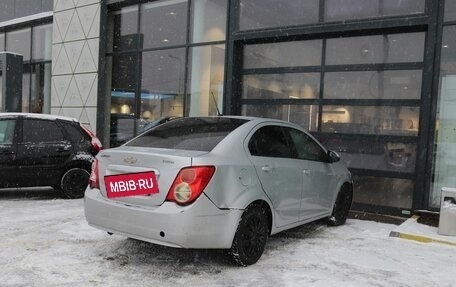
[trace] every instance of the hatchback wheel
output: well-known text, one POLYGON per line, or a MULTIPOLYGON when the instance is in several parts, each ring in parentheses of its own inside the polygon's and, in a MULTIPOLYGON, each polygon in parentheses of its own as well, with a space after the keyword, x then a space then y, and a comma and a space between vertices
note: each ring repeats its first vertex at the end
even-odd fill
POLYGON ((344 185, 339 192, 336 200, 334 205, 332 215, 328 219, 328 225, 335 226, 343 225, 346 222, 352 202, 353 194, 351 187, 348 185, 344 185))
POLYGON ((73 168, 69 170, 62 176, 59 189, 63 192, 63 194, 69 198, 80 198, 84 196, 84 192, 88 184, 90 175, 89 172, 84 169, 80 168, 73 168))
POLYGON ((257 262, 263 253, 267 238, 269 233, 268 222, 268 218, 264 208, 257 204, 253 204, 245 210, 242 216, 235 235, 231 249, 229 250, 229 254, 236 264, 243 266, 251 265, 257 262))

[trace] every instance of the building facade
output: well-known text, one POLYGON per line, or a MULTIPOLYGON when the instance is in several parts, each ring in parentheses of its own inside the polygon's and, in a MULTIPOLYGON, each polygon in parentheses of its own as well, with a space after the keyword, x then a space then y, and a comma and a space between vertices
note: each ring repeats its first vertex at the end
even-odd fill
POLYGON ((328 147, 338 152, 354 175, 356 189, 353 209, 399 215, 407 215, 416 210, 439 210, 441 186, 456 186, 456 177, 453 171, 456 160, 456 95, 456 2, 449 0, 161 0, 156 1, 110 0, 74 0, 36 1, 32 6, 26 1, 2 0, 0 16, 0 51, 9 51, 23 55, 24 64, 22 110, 71 116, 90 126, 106 145, 113 146, 138 133, 149 123, 164 117, 227 114, 272 117, 294 122, 309 130, 328 147))

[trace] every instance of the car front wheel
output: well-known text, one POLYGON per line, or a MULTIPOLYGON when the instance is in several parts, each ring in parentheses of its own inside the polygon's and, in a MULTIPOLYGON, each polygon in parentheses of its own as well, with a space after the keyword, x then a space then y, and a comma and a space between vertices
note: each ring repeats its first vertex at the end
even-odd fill
POLYGON ((60 182, 59 190, 61 190, 66 197, 71 198, 80 198, 84 196, 84 192, 88 184, 90 175, 88 171, 84 169, 80 168, 73 168, 64 173, 60 182))
POLYGON ((328 219, 328 225, 335 226, 343 225, 345 223, 349 213, 350 208, 352 203, 353 193, 351 186, 347 185, 344 185, 339 192, 336 200, 334 204, 332 215, 328 219))
POLYGON ((229 254, 236 264, 242 266, 250 265, 256 263, 262 255, 269 234, 268 219, 266 211, 260 204, 251 204, 244 212, 239 223, 229 254))

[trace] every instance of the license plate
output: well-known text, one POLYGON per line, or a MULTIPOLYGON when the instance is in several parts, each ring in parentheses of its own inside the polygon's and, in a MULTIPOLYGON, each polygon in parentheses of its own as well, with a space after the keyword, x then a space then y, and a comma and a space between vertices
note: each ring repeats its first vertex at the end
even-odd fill
POLYGON ((146 172, 114 175, 106 176, 104 178, 108 198, 123 197, 129 196, 144 195, 148 195, 155 194, 159 192, 155 173, 152 171, 146 172))

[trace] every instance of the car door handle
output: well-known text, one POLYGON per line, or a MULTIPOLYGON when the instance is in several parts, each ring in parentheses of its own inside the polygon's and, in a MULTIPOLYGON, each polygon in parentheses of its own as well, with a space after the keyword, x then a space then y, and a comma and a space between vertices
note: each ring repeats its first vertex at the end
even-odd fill
POLYGON ((271 167, 267 165, 265 166, 263 166, 262 169, 263 172, 268 172, 268 173, 273 171, 273 167, 271 167))
POLYGON ((308 169, 304 169, 303 171, 303 175, 304 174, 308 176, 310 175, 310 171, 308 169))

